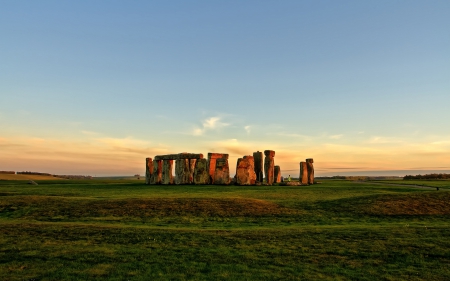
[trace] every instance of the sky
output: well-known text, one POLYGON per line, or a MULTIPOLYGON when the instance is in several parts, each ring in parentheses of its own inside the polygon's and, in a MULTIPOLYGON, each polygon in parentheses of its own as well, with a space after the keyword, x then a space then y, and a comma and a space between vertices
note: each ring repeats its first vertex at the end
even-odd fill
POLYGON ((0 3, 0 170, 25 171, 100 176, 145 174, 145 157, 183 152, 202 153, 206 156, 208 152, 228 153, 232 177, 237 158, 268 149, 276 151, 275 164, 280 166, 283 175, 299 176, 299 162, 314 157, 316 176, 349 175, 400 175, 450 171, 450 1, 381 0, 373 1, 327 1, 323 0, 285 1, 86 1, 6 1, 0 3))

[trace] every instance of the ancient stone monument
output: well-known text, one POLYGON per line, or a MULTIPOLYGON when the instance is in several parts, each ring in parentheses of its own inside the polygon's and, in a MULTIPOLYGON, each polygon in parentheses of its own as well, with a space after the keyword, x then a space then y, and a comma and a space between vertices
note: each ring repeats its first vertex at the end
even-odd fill
POLYGON ((281 171, 280 166, 276 165, 275 167, 274 165, 274 183, 280 183, 281 181, 281 171))
POLYGON ((145 183, 147 184, 151 184, 152 181, 153 171, 154 168, 152 158, 146 158, 146 175, 145 183))
POLYGON ((270 150, 266 150, 264 151, 265 157, 264 164, 264 168, 266 180, 266 184, 271 185, 274 183, 274 161, 275 151, 270 150))
POLYGON ((313 164, 314 162, 312 158, 307 158, 309 159, 306 159, 307 166, 308 178, 308 184, 314 184, 314 168, 313 164))
POLYGON ((299 182, 303 185, 307 185, 308 183, 308 176, 307 163, 305 162, 300 162, 300 169, 299 182))
POLYGON ((230 183, 228 159, 224 158, 219 158, 215 159, 215 171, 213 179, 213 184, 222 184, 226 185, 230 183))
POLYGON ((174 182, 173 173, 172 175, 173 164, 173 160, 163 160, 162 179, 162 184, 173 184, 174 182))
POLYGON ((261 183, 263 182, 263 174, 264 164, 263 153, 258 151, 257 152, 253 152, 254 164, 254 169, 256 176, 256 180, 261 183))
POLYGON ((210 183, 212 184, 216 184, 215 180, 216 164, 217 160, 220 159, 225 159, 226 161, 226 165, 229 171, 228 160, 229 154, 215 153, 208 153, 208 166, 210 177, 210 183))
MULTIPOLYGON (((185 153, 176 154, 158 155, 153 158, 146 158, 146 184, 217 184, 229 185, 231 181, 230 176, 228 159, 229 155, 220 153, 208 153, 208 159, 203 159, 203 154, 185 153), (173 167, 175 159, 175 177, 173 174, 173 167)), ((281 167, 274 164, 275 151, 269 150, 264 150, 265 157, 263 162, 262 152, 254 152, 252 156, 248 155, 237 160, 236 169, 235 183, 239 185, 250 185, 262 183, 263 178, 262 167, 264 170, 266 184, 270 185, 281 182, 281 167)), ((309 158, 304 162, 300 162, 300 180, 296 184, 314 184, 314 172, 313 159, 309 158)))
POLYGON ((199 159, 197 160, 196 160, 194 172, 193 176, 193 180, 194 184, 209 184, 210 182, 210 176, 207 163, 207 159, 199 159))
POLYGON ((252 185, 256 183, 256 175, 254 167, 254 157, 249 155, 239 159, 237 160, 236 177, 236 184, 241 185, 252 185))
MULTIPOLYGON (((177 154, 159 155, 154 157, 153 162, 153 168, 152 175, 149 177, 148 184, 189 184, 193 182, 193 178, 195 163, 196 159, 203 159, 203 154, 181 153, 177 154), (175 161, 175 178, 172 173, 174 159, 175 161)), ((147 176, 146 181, 147 183, 147 176)))

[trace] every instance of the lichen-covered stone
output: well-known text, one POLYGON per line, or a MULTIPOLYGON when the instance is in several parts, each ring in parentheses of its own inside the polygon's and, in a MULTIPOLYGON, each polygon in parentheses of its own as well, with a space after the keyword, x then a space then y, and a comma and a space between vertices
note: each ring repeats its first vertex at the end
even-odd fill
POLYGON ((223 158, 220 158, 216 159, 216 167, 213 180, 214 178, 213 184, 224 184, 226 185, 230 183, 228 159, 223 158))
POLYGON ((177 159, 175 162, 175 184, 190 184, 192 176, 191 178, 190 164, 189 159, 177 159))
POLYGON ((243 158, 239 158, 237 162, 236 175, 236 184, 239 185, 252 185, 256 183, 256 174, 254 168, 254 157, 252 156, 244 156, 243 158))
POLYGON ((308 184, 314 184, 314 166, 313 164, 314 162, 312 158, 307 158, 309 159, 306 159, 307 166, 308 178, 308 184))
POLYGON ((153 160, 153 174, 151 178, 150 179, 150 184, 161 184, 162 180, 162 160, 153 160))
POLYGON ((275 167, 274 165, 274 183, 280 183, 281 181, 281 171, 280 166, 276 165, 275 167))
POLYGON ((257 152, 253 152, 254 162, 254 169, 256 176, 256 180, 261 183, 263 182, 264 161, 263 154, 263 153, 258 151, 257 152))
POLYGON ((216 160, 219 159, 224 159, 228 160, 229 155, 228 154, 218 153, 208 153, 208 168, 211 179, 211 183, 214 184, 215 182, 215 178, 216 160))
POLYGON ((269 150, 265 150, 264 152, 265 156, 264 163, 264 167, 266 180, 266 184, 271 185, 274 183, 274 161, 275 151, 269 150))
POLYGON ((195 164, 195 167, 193 175, 193 180, 194 184, 209 184, 210 182, 210 175, 208 171, 207 159, 198 159, 195 164))
POLYGON ((299 182, 303 185, 307 185, 308 183, 308 174, 307 163, 305 162, 300 162, 300 171, 299 182))
POLYGON ((173 160, 163 160, 162 179, 162 184, 173 184, 174 182, 173 173, 172 175, 173 164, 173 160))
POLYGON ((146 175, 145 182, 147 185, 151 184, 152 180, 153 172, 153 167, 154 169, 152 158, 146 158, 146 172, 145 177, 146 175))

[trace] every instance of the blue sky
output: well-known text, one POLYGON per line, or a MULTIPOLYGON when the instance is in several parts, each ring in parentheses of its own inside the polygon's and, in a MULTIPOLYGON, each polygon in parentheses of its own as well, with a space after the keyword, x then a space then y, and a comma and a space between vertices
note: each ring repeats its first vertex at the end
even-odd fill
POLYGON ((183 151, 205 153, 212 151, 230 153, 231 168, 237 158, 257 150, 273 149, 277 151, 276 160, 284 174, 297 173, 299 160, 314 157, 318 175, 389 171, 408 170, 450 171, 450 133, 448 128, 450 93, 450 1, 94 1, 3 1, 0 5, 0 119, 0 170, 29 170, 56 173, 76 173, 98 175, 143 173, 145 157, 183 151))

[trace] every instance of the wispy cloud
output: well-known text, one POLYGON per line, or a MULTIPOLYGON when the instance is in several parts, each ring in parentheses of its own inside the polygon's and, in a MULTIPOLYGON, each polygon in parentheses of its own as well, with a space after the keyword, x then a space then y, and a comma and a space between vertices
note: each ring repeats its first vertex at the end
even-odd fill
POLYGON ((345 135, 341 134, 337 134, 339 135, 333 135, 328 137, 331 139, 335 139, 336 140, 340 139, 345 135))
POLYGON ((202 121, 202 127, 200 128, 194 128, 193 133, 193 135, 198 136, 203 135, 206 131, 211 130, 217 130, 230 125, 230 124, 222 122, 220 117, 211 117, 202 121))
POLYGON ((249 133, 250 135, 251 130, 251 126, 248 125, 244 127, 244 128, 248 135, 249 133))

